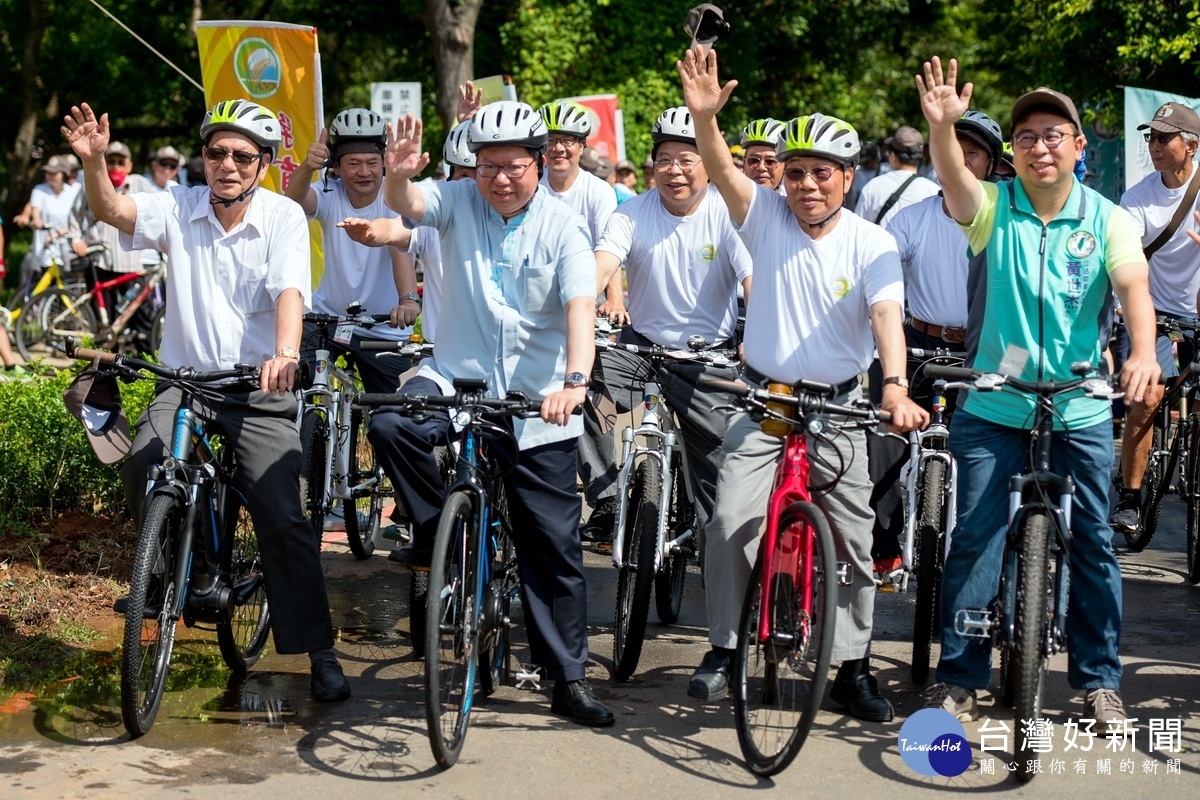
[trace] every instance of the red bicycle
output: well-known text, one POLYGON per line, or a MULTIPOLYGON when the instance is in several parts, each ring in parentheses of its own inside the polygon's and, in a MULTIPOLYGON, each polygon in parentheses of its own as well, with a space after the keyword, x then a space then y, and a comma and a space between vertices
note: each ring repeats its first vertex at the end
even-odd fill
POLYGON ((835 392, 831 385, 805 381, 792 385, 770 383, 767 390, 725 381, 705 381, 704 386, 729 392, 738 397, 732 407, 762 420, 764 432, 784 437, 783 456, 777 468, 758 554, 742 607, 733 672, 736 725, 741 750, 751 772, 768 777, 784 770, 801 750, 823 698, 833 647, 837 584, 848 577, 836 560, 833 536, 826 515, 812 502, 806 435, 822 438, 831 425, 841 428, 872 426, 891 417, 868 406, 842 406, 828 402, 835 392), (830 416, 845 418, 835 424, 830 416))

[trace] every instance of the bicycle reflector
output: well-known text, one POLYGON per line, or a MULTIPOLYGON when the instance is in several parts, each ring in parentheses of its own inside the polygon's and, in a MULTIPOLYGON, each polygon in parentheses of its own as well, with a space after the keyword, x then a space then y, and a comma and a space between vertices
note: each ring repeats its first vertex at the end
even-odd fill
POLYGON ((101 463, 111 464, 120 460, 130 452, 132 444, 129 425, 123 408, 115 374, 100 371, 98 358, 75 378, 64 393, 64 402, 68 411, 83 425, 90 445, 101 463))
POLYGON ((721 36, 726 35, 730 32, 730 26, 724 17, 722 9, 710 3, 703 3, 693 8, 689 11, 684 24, 685 32, 692 37, 692 47, 697 44, 708 46, 715 44, 721 36))

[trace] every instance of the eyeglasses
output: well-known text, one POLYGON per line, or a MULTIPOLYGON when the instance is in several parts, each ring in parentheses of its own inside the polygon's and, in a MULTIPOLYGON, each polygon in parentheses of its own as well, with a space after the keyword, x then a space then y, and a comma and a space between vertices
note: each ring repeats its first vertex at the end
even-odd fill
POLYGON ((654 166, 657 171, 666 171, 672 168, 672 166, 678 166, 681 171, 685 173, 690 173, 702 162, 698 159, 679 159, 661 158, 654 161, 654 166))
POLYGON ((790 168, 785 171, 785 176, 788 181, 801 184, 806 176, 811 176, 815 182, 819 184, 828 181, 838 170, 830 166, 820 166, 810 170, 806 170, 798 167, 790 168))
POLYGON ((231 156, 236 166, 243 169, 259 162, 265 154, 265 150, 254 154, 243 151, 219 147, 211 147, 205 146, 205 158, 216 164, 223 164, 227 157, 231 156))
POLYGON ((559 146, 569 150, 575 147, 583 147, 583 142, 579 139, 572 136, 550 136, 548 139, 548 149, 552 149, 559 146))
POLYGON ((113 155, 105 157, 105 162, 108 166, 125 164, 127 160, 124 156, 118 155, 113 155))
POLYGON ((1142 135, 1146 143, 1155 143, 1166 146, 1171 140, 1180 135, 1177 131, 1170 133, 1146 133, 1142 135))
POLYGON ((761 165, 769 169, 775 169, 780 163, 777 159, 759 156, 749 156, 744 159, 745 165, 753 168, 761 165))
POLYGON ((169 170, 179 168, 179 164, 177 161, 165 160, 160 160, 156 162, 161 166, 169 170))
POLYGON ((1024 150, 1032 149, 1039 140, 1043 141, 1048 149, 1057 149, 1067 137, 1075 137, 1074 133, 1065 133, 1058 130, 1052 129, 1041 134, 1028 131, 1023 132, 1013 137, 1013 143, 1024 150))
POLYGON ((509 179, 520 179, 535 162, 532 160, 523 164, 509 164, 505 165, 485 164, 477 164, 476 171, 477 176, 487 179, 495 178, 501 170, 509 179))

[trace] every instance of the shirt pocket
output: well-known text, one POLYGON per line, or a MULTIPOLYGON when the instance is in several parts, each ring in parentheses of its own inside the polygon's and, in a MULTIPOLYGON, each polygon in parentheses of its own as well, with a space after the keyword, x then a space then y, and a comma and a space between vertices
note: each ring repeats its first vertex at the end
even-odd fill
POLYGON ((274 302, 268 289, 268 281, 269 263, 262 264, 240 268, 236 274, 233 296, 235 308, 247 315, 268 313, 274 311, 274 302))
POLYGON ((535 315, 545 315, 562 311, 562 305, 559 296, 556 266, 552 263, 539 264, 533 263, 523 268, 519 277, 519 296, 522 312, 535 315))

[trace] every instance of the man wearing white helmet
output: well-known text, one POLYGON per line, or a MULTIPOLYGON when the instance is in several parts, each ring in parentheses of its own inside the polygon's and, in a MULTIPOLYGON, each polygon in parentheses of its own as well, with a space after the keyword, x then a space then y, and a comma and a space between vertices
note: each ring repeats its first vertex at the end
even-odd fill
MULTIPOLYGON (((594 352, 595 267, 585 220, 538 185, 548 134, 542 117, 526 104, 502 100, 479 109, 471 123, 467 142, 476 156, 476 180, 417 184, 412 179, 428 164, 428 154, 420 151, 422 123, 407 116, 388 147, 385 193, 389 206, 407 218, 437 229, 443 238, 445 306, 456 310, 455 324, 439 326, 436 353, 403 388, 411 392, 449 394, 454 378, 484 379, 494 397, 518 390, 541 401, 540 419, 514 421, 521 457, 505 485, 524 591, 526 617, 533 658, 555 682, 551 710, 587 726, 611 726, 614 715, 595 698, 587 681, 587 597, 578 526, 581 503, 575 487, 577 438, 583 425, 570 413, 585 401, 594 352)), ((369 434, 384 464, 401 478, 397 487, 413 521, 413 544, 405 559, 415 565, 428 565, 445 490, 433 449, 449 440, 450 419, 443 413, 421 422, 384 410, 374 416, 369 434)))
MULTIPOLYGON (((260 364, 260 391, 223 394, 217 402, 194 397, 194 410, 209 421, 235 451, 239 472, 263 556, 275 649, 281 654, 309 653, 311 664, 311 692, 318 702, 348 699, 351 689, 333 652, 333 632, 319 555, 302 510, 299 493, 300 443, 295 421, 300 333, 310 291, 309 241, 303 213, 294 202, 259 187, 281 144, 280 124, 274 113, 255 103, 237 99, 219 103, 207 113, 200 129, 208 186, 119 196, 107 176, 104 157, 110 139, 107 114, 98 118, 87 104, 71 109, 62 130, 87 171, 85 183, 94 217, 120 230, 123 249, 154 249, 168 254, 172 269, 160 361, 167 366, 219 371, 243 363, 260 364)), ((140 518, 148 468, 166 456, 182 391, 170 386, 159 393, 136 425, 130 457, 121 471, 128 500, 140 518)))
MULTIPOLYGON (((381 192, 383 175, 383 151, 386 144, 386 125, 382 117, 369 109, 353 108, 342 110, 309 147, 305 159, 295 170, 284 194, 299 203, 309 219, 318 221, 323 231, 324 271, 312 301, 315 312, 342 316, 350 303, 359 302, 366 314, 390 314, 390 324, 338 333, 330 344, 332 358, 344 354, 355 364, 367 392, 392 392, 399 386, 398 375, 409 366, 393 358, 379 358, 361 351, 362 341, 406 340, 421 309, 413 259, 394 248, 370 248, 352 240, 337 228, 337 223, 349 217, 382 218, 398 216, 385 205, 381 192), (326 166, 337 166, 338 177, 312 184, 312 175, 326 166)), ((316 324, 306 322, 301 357, 311 364, 317 343, 316 324)))
MULTIPOLYGON (((858 134, 848 123, 816 113, 789 122, 776 150, 784 166, 785 198, 736 171, 716 121, 735 84, 719 85, 716 52, 694 48, 678 64, 689 109, 695 117, 699 149, 755 264, 757 291, 749 298, 744 346, 747 381, 759 385, 817 381, 835 386, 833 402, 844 403, 862 396, 857 378, 878 350, 886 375, 882 408, 892 414, 892 430, 904 431, 925 425, 928 416, 907 397, 903 330, 903 279, 894 238, 842 208, 860 148, 858 134)), ((728 690, 739 612, 757 552, 774 470, 783 453, 783 440, 767 433, 745 413, 731 417, 723 440, 715 513, 706 530, 706 608, 711 648, 689 683, 689 694, 702 700, 723 697, 728 690)), ((814 498, 831 524, 839 561, 849 562, 849 582, 837 586, 833 658, 842 662, 830 697, 857 718, 874 722, 892 720, 892 706, 880 693, 868 665, 876 590, 872 574, 870 493, 863 430, 845 429, 835 437, 809 438, 811 485, 835 485, 814 498)))
POLYGON ((756 183, 772 189, 779 189, 783 176, 783 163, 777 159, 777 145, 784 126, 777 120, 770 118, 752 120, 741 132, 740 144, 745 150, 743 161, 743 172, 756 183))
MULTIPOLYGON (((733 228, 721 194, 710 190, 709 179, 696 146, 695 129, 687 107, 664 110, 651 131, 658 187, 617 208, 595 248, 600 285, 609 284, 623 266, 629 282, 629 323, 620 334, 623 342, 688 350, 690 337, 700 336, 713 348, 736 349, 737 295, 739 285, 749 297, 752 269, 750 257, 733 228)), ((735 378, 735 370, 692 364, 667 365, 656 377, 666 400, 679 416, 701 526, 710 516, 714 499, 720 445, 727 414, 716 408, 728 402, 726 395, 696 388, 696 380, 703 375, 721 379, 735 378)), ((613 432, 602 435, 589 415, 588 434, 602 443, 595 452, 605 460, 589 464, 583 475, 594 476, 590 490, 603 500, 586 527, 590 538, 605 542, 614 534, 617 472, 613 432)), ((603 382, 621 412, 640 401, 646 370, 644 361, 615 350, 601 356, 603 382)))

